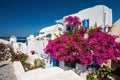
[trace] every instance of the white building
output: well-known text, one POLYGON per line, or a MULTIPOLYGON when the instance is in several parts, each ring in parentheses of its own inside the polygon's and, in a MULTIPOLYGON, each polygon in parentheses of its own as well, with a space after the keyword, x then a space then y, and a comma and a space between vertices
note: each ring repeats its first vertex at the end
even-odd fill
POLYGON ((7 44, 9 44, 9 41, 2 39, 0 39, 0 43, 7 44))
POLYGON ((29 52, 34 50, 35 51, 39 54, 44 53, 43 49, 45 48, 47 44, 49 39, 55 39, 56 38, 55 34, 58 35, 63 31, 59 31, 59 28, 63 29, 63 26, 61 24, 58 24, 44 28, 39 31, 40 34, 39 35, 35 37, 34 35, 30 35, 27 39, 28 43, 27 48, 28 46, 28 50, 29 52))
MULTIPOLYGON (((64 19, 69 16, 75 16, 79 17, 79 18, 81 22, 85 20, 88 20, 89 22, 89 26, 87 27, 95 27, 95 24, 97 24, 97 27, 101 26, 104 30, 104 27, 108 25, 111 26, 112 26, 112 9, 111 9, 106 6, 102 5, 98 5, 96 6, 82 10, 77 13, 76 13, 62 17, 64 18, 56 21, 59 25, 59 23, 64 25, 64 28, 62 29, 66 30, 65 23, 64 24, 64 19)), ((61 67, 63 69, 69 69, 66 65, 65 67, 65 63, 62 61, 60 62, 59 63, 59 67, 61 67)))
POLYGON ((57 35, 61 34, 63 29, 63 25, 59 24, 58 24, 44 28, 40 30, 40 33, 45 33, 42 35, 47 35, 51 34, 51 39, 55 39, 56 38, 55 33, 57 35), (60 29, 61 29, 61 30, 60 31, 60 29))
MULTIPOLYGON (((102 26, 103 28, 107 25, 112 26, 112 9, 111 9, 106 6, 102 5, 98 5, 96 6, 82 10, 76 13, 69 15, 68 16, 75 16, 79 17, 81 22, 84 20, 89 20, 89 27, 94 27, 95 23, 97 23, 97 26, 102 26)), ((63 19, 59 20, 57 20, 58 23, 62 23, 61 22, 65 25, 64 22, 64 20, 67 16, 64 16, 63 19)), ((64 26, 64 30, 66 30, 66 29, 64 26)))
MULTIPOLYGON (((64 25, 64 20, 67 16, 66 16, 64 17, 63 18, 63 19, 55 21, 58 23, 58 24, 44 28, 39 31, 39 35, 35 36, 36 35, 30 35, 27 39, 27 44, 26 48, 28 52, 28 55, 31 51, 35 51, 36 54, 38 54, 39 58, 41 54, 44 54, 44 50, 43 50, 46 46, 48 44, 48 40, 51 39, 55 39, 56 37, 56 35, 62 34, 62 32, 66 30, 66 27, 64 26, 65 24, 64 25)), ((89 22, 89 26, 87 27, 94 27, 94 26, 96 22, 98 26, 102 26, 103 28, 107 25, 111 26, 112 24, 112 10, 110 9, 106 6, 103 5, 99 5, 97 6, 85 9, 76 13, 69 15, 68 16, 76 16, 80 18, 81 22, 85 20, 88 20, 89 22)), ((64 63, 59 63, 59 64, 61 68, 66 69, 66 66, 65 68, 64 63)), ((42 57, 46 57, 45 55, 42 57)))
POLYGON ((17 41, 17 37, 13 36, 11 36, 9 40, 11 44, 12 43, 16 43, 17 41))
MULTIPOLYGON (((62 33, 63 26, 61 24, 58 24, 44 28, 39 31, 39 35, 35 36, 36 35, 31 35, 28 37, 27 38, 27 44, 26 48, 27 48, 28 55, 31 55, 31 51, 35 51, 35 55, 36 53, 40 59, 40 55, 43 59, 44 57, 46 61, 47 62, 49 63, 45 66, 47 67, 51 66, 48 64, 50 64, 48 60, 47 55, 44 54, 44 49, 48 43, 48 40, 53 39, 57 38, 56 37, 56 35, 58 35, 62 33)), ((37 58, 33 56, 33 60, 35 58, 37 58)))

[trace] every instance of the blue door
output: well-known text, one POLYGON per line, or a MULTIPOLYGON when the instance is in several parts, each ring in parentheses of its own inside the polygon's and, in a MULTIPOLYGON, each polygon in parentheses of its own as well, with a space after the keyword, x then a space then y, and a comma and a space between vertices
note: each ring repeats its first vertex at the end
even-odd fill
POLYGON ((54 59, 55 58, 50 57, 50 65, 51 67, 58 66, 59 66, 59 64, 58 60, 54 59))

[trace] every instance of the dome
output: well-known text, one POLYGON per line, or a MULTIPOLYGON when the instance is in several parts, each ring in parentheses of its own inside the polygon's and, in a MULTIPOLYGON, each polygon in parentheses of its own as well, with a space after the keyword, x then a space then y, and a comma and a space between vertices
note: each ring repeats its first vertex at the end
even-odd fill
POLYGON ((10 43, 16 43, 17 41, 17 37, 13 35, 12 35, 9 40, 10 40, 10 43))
POLYGON ((17 38, 17 37, 13 35, 9 38, 17 38))

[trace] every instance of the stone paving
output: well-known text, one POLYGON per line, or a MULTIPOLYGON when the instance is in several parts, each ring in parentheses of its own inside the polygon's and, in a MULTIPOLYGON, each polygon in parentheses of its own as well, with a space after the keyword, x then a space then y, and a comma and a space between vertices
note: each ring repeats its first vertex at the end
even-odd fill
POLYGON ((9 61, 4 61, 0 62, 0 80, 16 80, 16 78, 14 74, 14 69, 13 71, 12 63, 9 61))

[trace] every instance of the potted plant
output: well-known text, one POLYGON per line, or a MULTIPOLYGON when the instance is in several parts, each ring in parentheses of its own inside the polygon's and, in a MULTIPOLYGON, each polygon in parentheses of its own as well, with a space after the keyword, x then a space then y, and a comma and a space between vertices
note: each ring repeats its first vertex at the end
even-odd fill
POLYGON ((35 51, 33 50, 31 51, 30 51, 33 56, 35 53, 35 51))
POLYGON ((28 69, 27 66, 28 68, 28 64, 26 62, 27 58, 28 60, 28 55, 23 53, 18 53, 20 54, 14 54, 11 56, 11 60, 12 62, 16 61, 20 61, 22 64, 25 71, 29 70, 28 69))
POLYGON ((91 73, 87 75, 87 80, 98 80, 95 74, 91 73))
POLYGON ((43 59, 36 59, 35 58, 34 63, 35 68, 40 68, 38 67, 45 68, 45 60, 43 59))
POLYGON ((99 80, 106 80, 107 79, 107 75, 109 75, 112 71, 112 69, 107 66, 103 65, 103 66, 99 68, 99 72, 98 76, 99 80))

